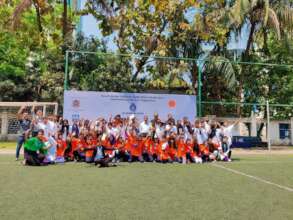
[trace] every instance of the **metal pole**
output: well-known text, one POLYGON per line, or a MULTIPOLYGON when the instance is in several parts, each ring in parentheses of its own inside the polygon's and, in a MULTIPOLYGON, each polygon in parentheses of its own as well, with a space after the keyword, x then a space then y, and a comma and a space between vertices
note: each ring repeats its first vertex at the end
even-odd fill
POLYGON ((201 98, 202 94, 202 87, 201 87, 202 85, 201 80, 202 82, 201 77, 202 73, 201 72, 201 68, 199 63, 197 64, 198 66, 198 95, 197 93, 198 99, 198 117, 201 117, 202 115, 202 108, 201 104, 202 96, 201 98))
POLYGON ((64 83, 64 90, 68 90, 68 59, 69 51, 66 51, 65 58, 65 68, 64 83))
POLYGON ((58 111, 58 103, 56 103, 55 106, 54 110, 54 114, 57 115, 58 111))
POLYGON ((270 114, 269 105, 269 101, 266 101, 267 118, 267 138, 268 146, 268 150, 271 151, 271 147, 270 132, 270 114))
POLYGON ((47 116, 46 115, 46 107, 48 106, 44 105, 43 108, 43 117, 47 116))

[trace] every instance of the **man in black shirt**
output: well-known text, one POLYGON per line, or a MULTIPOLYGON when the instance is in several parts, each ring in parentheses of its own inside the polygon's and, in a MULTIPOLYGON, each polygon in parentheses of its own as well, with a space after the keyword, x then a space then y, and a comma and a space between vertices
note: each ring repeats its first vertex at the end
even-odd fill
POLYGON ((19 126, 19 136, 17 141, 16 152, 16 160, 20 159, 19 158, 20 151, 25 141, 29 136, 29 133, 31 129, 31 121, 29 118, 28 112, 24 109, 27 107, 23 106, 19 109, 17 115, 19 126))

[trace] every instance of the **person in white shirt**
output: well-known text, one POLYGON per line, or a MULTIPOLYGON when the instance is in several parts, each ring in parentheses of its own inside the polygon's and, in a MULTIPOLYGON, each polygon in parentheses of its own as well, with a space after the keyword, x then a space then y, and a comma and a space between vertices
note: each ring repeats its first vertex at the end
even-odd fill
POLYGON ((164 124, 160 121, 160 118, 155 126, 155 137, 156 137, 160 140, 162 140, 163 136, 164 136, 165 130, 164 124))
POLYGON ((240 122, 241 119, 238 120, 234 123, 228 126, 228 123, 226 122, 225 121, 221 127, 222 136, 227 138, 226 143, 227 141, 227 143, 229 150, 232 144, 233 130, 233 129, 236 124, 240 122))
POLYGON ((145 115, 144 118, 143 122, 140 123, 139 128, 139 133, 144 137, 145 137, 150 134, 151 126, 148 120, 148 116, 145 115))
POLYGON ((196 120, 195 123, 195 127, 193 129, 193 136, 196 138, 198 145, 203 145, 205 143, 206 139, 204 131, 201 126, 201 122, 198 120, 196 120))
POLYGON ((43 121, 38 123, 38 128, 44 130, 44 136, 45 136, 47 140, 46 142, 51 146, 47 153, 45 161, 50 163, 55 161, 57 144, 56 140, 54 139, 54 135, 55 135, 57 131, 57 127, 53 121, 49 121, 48 118, 49 117, 44 117, 43 121))

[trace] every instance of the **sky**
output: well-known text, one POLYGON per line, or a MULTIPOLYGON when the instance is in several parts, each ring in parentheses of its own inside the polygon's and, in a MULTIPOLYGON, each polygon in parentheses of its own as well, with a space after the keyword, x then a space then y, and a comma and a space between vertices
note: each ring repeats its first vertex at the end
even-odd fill
MULTIPOLYGON (((98 25, 95 19, 92 15, 86 15, 88 16, 83 16, 81 20, 82 24, 82 31, 85 35, 86 36, 97 36, 98 38, 102 38, 102 35, 98 27, 98 25)), ((248 38, 248 34, 249 26, 248 24, 242 28, 240 36, 237 37, 233 32, 230 37, 230 41, 228 44, 228 49, 233 50, 241 50, 245 49, 248 38)), ((113 42, 114 40, 114 35, 108 37, 103 39, 106 43, 108 47, 109 50, 113 52, 117 50, 117 48, 113 42)), ((195 10, 190 10, 190 11, 186 13, 186 17, 189 21, 193 21, 194 15, 198 12, 195 10)), ((203 46, 204 50, 211 50, 212 46, 210 45, 207 45, 203 46)), ((86 1, 87 0, 80 0, 81 2, 81 8, 83 8, 86 1)))

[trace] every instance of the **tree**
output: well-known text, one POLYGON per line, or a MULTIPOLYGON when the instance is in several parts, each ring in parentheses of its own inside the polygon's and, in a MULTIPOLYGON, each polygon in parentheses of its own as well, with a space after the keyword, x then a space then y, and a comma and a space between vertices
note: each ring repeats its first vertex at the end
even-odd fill
MULTIPOLYGON (((250 54, 256 50, 255 46, 262 47, 259 51, 265 55, 269 55, 268 44, 268 40, 269 30, 274 30, 275 35, 279 41, 281 37, 284 39, 292 28, 293 22, 293 11, 288 1, 250 0, 236 0, 232 5, 229 10, 229 14, 230 18, 229 23, 232 29, 239 30, 242 28, 244 24, 250 24, 249 35, 245 51, 242 55, 242 61, 252 61, 254 54, 250 54), (261 44, 260 39, 263 39, 261 44), (255 45, 252 43, 256 43, 255 45)), ((244 90, 245 85, 244 85, 248 78, 255 79, 248 74, 253 67, 251 68, 248 66, 243 66, 244 69, 241 72, 239 79, 239 89, 238 98, 241 102, 243 94, 248 94, 250 93, 244 90)))
MULTIPOLYGON (((184 72, 190 76, 191 80, 190 87, 194 94, 197 81, 198 62, 190 62, 186 65, 181 65, 179 61, 167 61, 157 60, 153 61, 149 56, 172 56, 180 58, 189 57, 199 59, 203 54, 202 43, 214 43, 217 45, 223 45, 227 39, 226 35, 228 31, 224 24, 218 22, 224 19, 225 5, 222 1, 202 1, 199 3, 196 1, 170 1, 164 0, 159 1, 155 0, 149 1, 96 1, 88 0, 83 14, 92 14, 97 20, 104 36, 115 35, 115 42, 120 53, 130 53, 140 56, 135 58, 134 64, 133 81, 142 76, 148 74, 152 78, 151 74, 160 73, 162 79, 171 72, 176 73, 175 69, 179 69, 183 72, 182 66, 186 69, 184 72), (198 12, 192 21, 188 20, 186 13, 192 10, 198 10, 198 12)), ((177 79, 182 80, 182 74, 176 74, 167 79, 177 79)))

